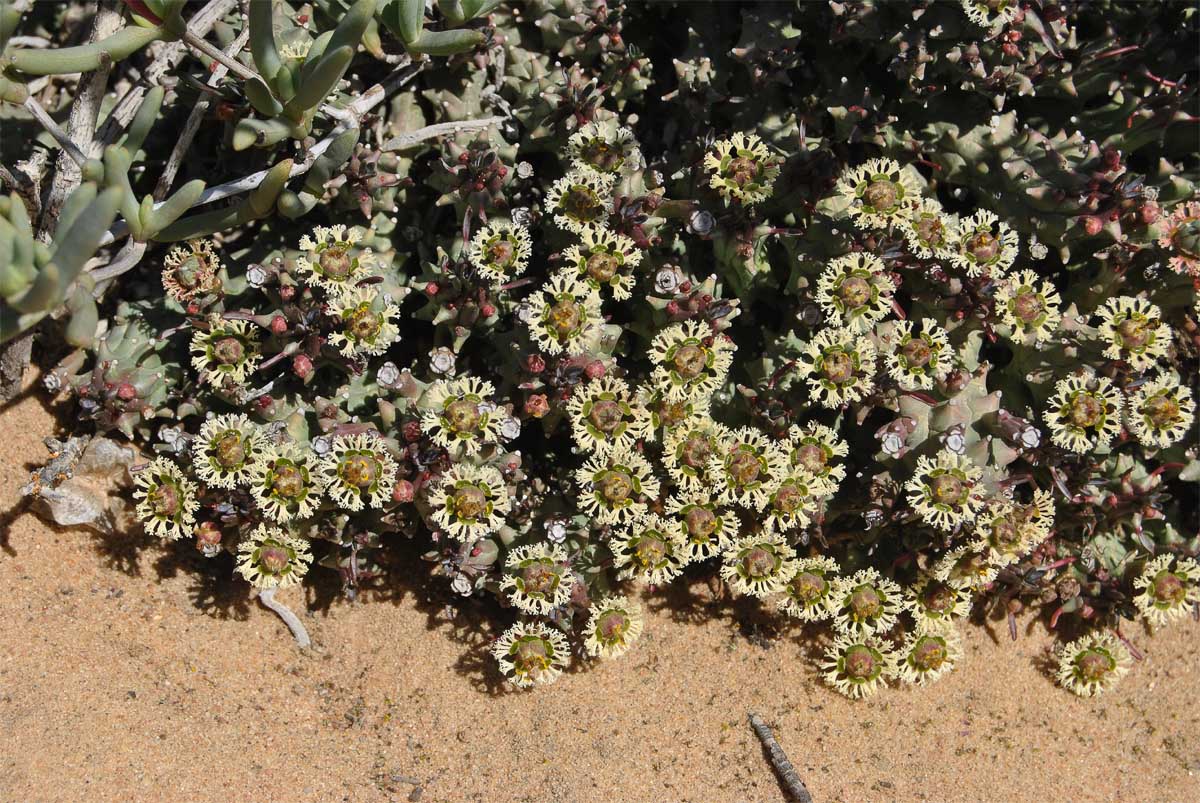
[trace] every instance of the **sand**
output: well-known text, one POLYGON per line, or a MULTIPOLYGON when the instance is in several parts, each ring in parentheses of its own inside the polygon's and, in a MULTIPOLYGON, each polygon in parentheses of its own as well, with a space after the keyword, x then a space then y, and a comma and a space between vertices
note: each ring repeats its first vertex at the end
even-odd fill
POLYGON ((929 689, 898 689, 855 704, 822 687, 814 671, 812 639, 798 628, 780 630, 745 607, 714 601, 705 585, 650 600, 646 636, 627 658, 568 674, 553 686, 527 694, 503 688, 484 649, 494 628, 505 623, 488 606, 452 597, 419 559, 419 546, 400 542, 387 590, 349 603, 327 581, 279 595, 302 614, 316 645, 302 655, 278 619, 248 598, 247 585, 230 577, 228 557, 213 565, 185 545, 167 549, 140 536, 104 538, 85 531, 56 530, 14 506, 31 466, 45 459, 41 440, 55 424, 34 393, 0 412, 0 547, 0 800, 5 801, 582 801, 784 801, 783 793, 745 719, 754 710, 769 721, 816 801, 962 800, 1200 801, 1200 625, 1190 621, 1153 637, 1139 631, 1134 638, 1146 655, 1114 694, 1084 701, 1055 688, 1044 669, 1049 636, 1037 620, 1026 620, 1014 644, 1003 625, 966 627, 963 667, 929 689))

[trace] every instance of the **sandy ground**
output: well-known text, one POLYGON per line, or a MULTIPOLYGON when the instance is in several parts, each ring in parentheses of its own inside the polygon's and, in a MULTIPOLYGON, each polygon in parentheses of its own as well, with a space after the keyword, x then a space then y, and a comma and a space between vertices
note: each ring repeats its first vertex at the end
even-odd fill
POLYGON ((248 599, 246 586, 230 578, 228 558, 215 567, 184 546, 169 550, 138 537, 103 538, 83 531, 56 531, 13 505, 30 466, 45 456, 40 439, 54 428, 52 418, 33 394, 0 413, 0 611, 0 800, 5 801, 635 801, 784 801, 784 796, 745 717, 753 709, 770 722, 816 801, 962 800, 1200 801, 1200 625, 1190 622, 1154 637, 1136 636, 1145 656, 1116 693, 1092 702, 1057 690, 1045 673, 1046 632, 1032 620, 1013 644, 1002 626, 967 628, 965 666, 928 690, 892 690, 864 703, 849 703, 817 682, 811 648, 798 629, 780 632, 741 609, 713 602, 702 584, 669 600, 652 599, 646 637, 626 659, 568 675, 547 689, 520 694, 501 688, 485 650, 490 628, 471 607, 448 613, 448 597, 411 548, 402 546, 389 591, 351 605, 320 584, 280 595, 303 615, 317 649, 300 654, 277 618, 248 599))

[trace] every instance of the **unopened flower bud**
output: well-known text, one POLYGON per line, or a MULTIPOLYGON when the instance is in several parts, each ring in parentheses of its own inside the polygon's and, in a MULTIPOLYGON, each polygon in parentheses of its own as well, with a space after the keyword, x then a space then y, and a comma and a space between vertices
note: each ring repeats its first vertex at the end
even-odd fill
POLYGON ((402 426, 402 434, 406 442, 412 443, 417 441, 421 438, 422 432, 419 421, 407 421, 402 426))
POLYGON ((412 501, 414 497, 414 486, 409 480, 401 479, 395 483, 392 494, 393 501, 400 503, 407 503, 412 501))
POLYGON ((529 354, 525 360, 525 367, 527 371, 533 374, 539 374, 546 369, 545 359, 539 354, 529 354))
POLYGON ((485 318, 493 317, 497 311, 495 306, 488 302, 484 302, 480 307, 480 314, 485 318))
POLYGON ((550 409, 547 397, 543 394, 533 394, 525 401, 524 408, 526 415, 539 419, 548 414, 550 409))
POLYGON ((222 533, 215 523, 211 521, 201 521, 194 529, 193 533, 196 543, 196 549, 207 557, 212 557, 219 553, 222 537, 222 533))
POLYGON ((1084 216, 1082 221, 1086 233, 1090 236, 1094 236, 1098 234, 1102 231, 1104 224, 1102 220, 1096 216, 1084 216))
POLYGON ((1139 217, 1142 223, 1146 225, 1151 225, 1158 221, 1160 213, 1160 208, 1156 202, 1151 201, 1142 205, 1139 210, 1139 217))
POLYGON ((295 294, 295 286, 291 285, 284 285, 280 287, 280 297, 285 301, 289 301, 293 299, 295 294))
POLYGON ((594 360, 586 365, 585 372, 589 379, 593 379, 593 380, 601 378, 605 375, 606 371, 604 363, 599 360, 594 360))
POLYGON ((136 398, 138 394, 136 388, 131 384, 127 382, 123 382, 117 387, 116 394, 121 401, 130 401, 136 398))
POLYGON ((298 354, 293 357, 292 364, 293 373, 299 378, 303 380, 312 374, 313 366, 311 359, 306 354, 298 354))
POLYGON ((273 334, 278 335, 284 334, 288 328, 287 320, 281 315, 275 315, 270 322, 270 329, 273 334))
POLYGON ((430 282, 425 285, 424 292, 431 297, 437 295, 439 291, 439 285, 435 282, 430 282))

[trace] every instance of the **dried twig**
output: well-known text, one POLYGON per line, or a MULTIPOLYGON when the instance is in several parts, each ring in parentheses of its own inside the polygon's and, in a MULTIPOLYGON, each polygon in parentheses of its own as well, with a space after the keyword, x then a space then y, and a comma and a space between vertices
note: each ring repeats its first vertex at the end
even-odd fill
POLYGON ((382 150, 386 151, 403 150, 426 140, 441 136, 466 132, 480 131, 503 122, 506 118, 498 116, 481 119, 439 123, 421 128, 414 131, 402 133, 382 144, 382 150))
POLYGON ((311 641, 304 626, 297 616, 285 605, 275 599, 276 588, 270 588, 261 590, 258 596, 263 605, 277 614, 289 628, 298 645, 302 649, 311 647, 311 641))
POLYGON ((34 118, 52 137, 75 164, 80 167, 86 162, 87 158, 80 149, 41 105, 30 95, 25 99, 23 106, 34 118))
POLYGON ((748 716, 750 724, 766 751, 769 759, 777 775, 780 779, 787 793, 798 803, 813 803, 813 800, 802 780, 769 727, 757 714, 750 712, 748 716))

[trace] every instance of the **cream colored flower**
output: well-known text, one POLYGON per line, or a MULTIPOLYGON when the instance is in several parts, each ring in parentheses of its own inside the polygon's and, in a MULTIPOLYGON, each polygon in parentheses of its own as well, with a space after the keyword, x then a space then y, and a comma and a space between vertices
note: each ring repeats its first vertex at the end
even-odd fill
POLYGON ((1016 0, 961 0, 962 9, 970 21, 981 27, 992 29, 1008 24, 1015 20, 1020 10, 1020 3, 1016 0))
POLYGON ((846 171, 837 182, 836 190, 840 198, 849 202, 848 212, 858 226, 865 228, 885 227, 906 221, 911 213, 914 201, 919 198, 920 188, 912 175, 893 160, 877 158, 846 171))
POLYGON ((953 530, 956 526, 973 520, 982 506, 981 488, 978 484, 983 471, 965 457, 943 450, 934 459, 924 456, 920 457, 913 477, 908 480, 905 486, 909 503, 927 524, 945 531, 953 530))
POLYGON ((467 257, 480 275, 494 288, 498 288, 524 273, 527 267, 532 249, 531 238, 528 227, 505 220, 493 219, 476 231, 467 247, 467 257))
POLYGON ((599 293, 585 282, 563 271, 550 277, 540 290, 529 299, 527 323, 531 337, 540 348, 552 355, 563 353, 574 356, 587 352, 598 344, 604 324, 599 293))
POLYGON ((793 467, 785 471, 771 493, 764 511, 763 527, 767 531, 786 532, 806 528, 818 511, 820 500, 830 497, 837 488, 826 480, 801 467, 793 467))
POLYGON ((656 366, 652 380, 668 399, 708 398, 724 384, 730 368, 736 346, 727 336, 715 333, 707 323, 689 320, 668 326, 659 332, 652 341, 650 358, 656 366))
POLYGON ((921 685, 932 682, 951 670, 961 660, 963 653, 960 639, 953 627, 936 632, 915 632, 910 634, 898 651, 896 657, 896 676, 903 682, 911 684, 921 685))
POLYGON ((697 489, 668 498, 665 505, 666 516, 678 524, 686 539, 685 563, 698 562, 723 552, 738 535, 740 523, 737 517, 732 511, 720 509, 719 503, 705 491, 697 489))
POLYGON ((1089 697, 1110 689, 1127 673, 1132 660, 1129 651, 1115 636, 1107 633, 1092 633, 1058 649, 1058 669, 1056 675, 1058 682, 1065 688, 1082 697, 1089 697))
POLYGON ((1159 246, 1173 253, 1169 260, 1169 265, 1175 272, 1200 278, 1200 201, 1188 201, 1175 207, 1171 214, 1164 222, 1163 234, 1158 241, 1159 246))
POLYGON ((910 250, 916 256, 923 259, 949 259, 951 252, 948 247, 949 234, 958 224, 957 219, 943 211, 939 203, 933 198, 924 198, 914 202, 907 216, 900 221, 900 226, 910 250))
POLYGON ((600 292, 609 291, 616 301, 630 299, 635 284, 634 269, 641 263, 642 253, 631 238, 602 229, 590 229, 582 232, 580 244, 568 247, 563 253, 563 270, 600 292))
POLYGON ((647 505, 643 498, 656 499, 660 491, 659 480, 654 477, 650 463, 637 451, 624 447, 615 447, 590 457, 583 467, 576 471, 576 481, 579 487, 578 505, 601 524, 615 524, 632 521, 646 513, 647 505))
POLYGON ((497 661, 501 672, 517 687, 527 688, 537 684, 549 684, 557 680, 569 663, 570 655, 568 642, 561 632, 539 622, 517 622, 500 636, 492 646, 492 654, 497 661))
POLYGON ((438 445, 456 454, 476 455, 484 445, 498 443, 501 416, 491 398, 495 390, 490 382, 468 375, 451 380, 440 380, 430 386, 422 399, 422 405, 425 409, 421 419, 422 430, 438 445))
POLYGON ((1040 279, 1033 270, 1021 270, 1002 278, 997 284, 995 296, 995 309, 1002 324, 1010 328, 1012 340, 1026 345, 1046 343, 1056 331, 1061 321, 1061 298, 1053 284, 1047 279, 1040 279))
POLYGON ((623 655, 642 634, 644 627, 644 618, 641 606, 624 596, 608 596, 597 601, 589 609, 589 618, 584 630, 584 648, 592 657, 613 658, 623 655))
POLYGON ((635 401, 626 382, 622 379, 607 375, 575 387, 567 406, 569 411, 573 436, 578 447, 585 451, 602 451, 618 446, 629 447, 649 435, 651 426, 649 413, 635 401))
POLYGON ((1149 447, 1167 448, 1180 441, 1191 432, 1195 443, 1195 433, 1193 429, 1195 405, 1190 388, 1179 381, 1176 376, 1156 378, 1141 385, 1128 402, 1127 415, 1130 429, 1142 444, 1149 447))
POLYGON ((796 572, 796 553, 780 535, 758 534, 743 537, 733 542, 723 553, 720 575, 734 593, 762 598, 783 591, 796 572))
POLYGON ((593 121, 584 125, 568 139, 567 149, 573 170, 605 176, 617 176, 635 171, 643 162, 641 153, 633 133, 629 128, 617 125, 614 121, 593 121))
POLYGON ((400 309, 371 287, 355 287, 343 291, 331 300, 329 306, 330 314, 340 320, 340 328, 329 335, 329 344, 338 349, 343 356, 381 355, 398 339, 399 331, 394 320, 400 309))
POLYGON ((834 490, 846 475, 846 468, 834 459, 848 456, 848 446, 832 428, 813 421, 802 426, 793 424, 788 431, 788 440, 785 446, 789 454, 789 466, 805 469, 820 478, 825 479, 834 490))
POLYGON ((914 332, 914 323, 910 320, 900 321, 895 324, 892 348, 885 358, 889 374, 903 390, 931 389, 936 381, 944 380, 953 368, 954 354, 950 346, 947 332, 932 319, 922 319, 920 333, 914 332))
POLYGON ((895 286, 888 276, 883 262, 876 256, 863 252, 842 255, 830 261, 819 276, 815 298, 834 326, 841 326, 851 331, 861 333, 870 331, 876 322, 886 317, 891 311, 891 304, 895 286))
POLYGON ((995 580, 999 569, 988 560, 987 552, 979 550, 972 545, 964 545, 950 551, 935 563, 931 569, 931 574, 936 580, 952 585, 964 586, 973 590, 982 590, 995 580))
POLYGON ((317 468, 318 476, 326 495, 345 510, 358 511, 365 507, 382 508, 391 498, 397 471, 396 463, 380 440, 367 433, 334 437, 328 452, 320 458, 317 468))
POLYGON ((287 588, 299 584, 306 573, 313 558, 306 540, 283 529, 260 523, 238 546, 237 571, 257 589, 287 588))
POLYGON ((1200 600, 1200 563, 1190 558, 1163 554, 1147 562, 1141 573, 1134 581, 1134 589, 1139 592, 1134 598, 1134 603, 1144 619, 1154 627, 1164 626, 1175 620, 1186 617, 1200 600))
POLYGON ((821 665, 826 683, 842 694, 852 699, 861 699, 872 695, 893 676, 895 659, 886 643, 868 638, 861 638, 845 634, 836 636, 821 665))
POLYGON ((968 616, 972 606, 972 593, 969 587, 939 580, 929 573, 923 573, 915 584, 905 589, 905 603, 916 624, 917 632, 942 632, 953 627, 954 621, 968 616))
POLYGON ((499 530, 510 508, 510 501, 505 483, 499 471, 492 466, 477 466, 466 463, 459 463, 452 466, 434 485, 428 497, 434 523, 454 539, 467 544, 499 530))
POLYGON ((650 425, 646 440, 656 440, 661 432, 665 438, 685 426, 697 420, 711 421, 710 409, 711 405, 711 397, 680 398, 676 399, 669 398, 665 388, 656 387, 652 379, 650 384, 640 386, 636 393, 637 402, 646 409, 650 417, 650 425))
POLYGON ((615 532, 610 540, 609 545, 613 555, 613 564, 620 579, 639 579, 653 585, 662 585, 677 577, 683 568, 686 549, 683 534, 679 527, 655 514, 645 514, 635 518, 625 527, 615 532))
POLYGON ((257 328, 242 320, 226 320, 214 313, 207 317, 207 332, 197 329, 193 334, 190 345, 191 363, 202 381, 219 388, 242 385, 257 366, 260 360, 257 328))
POLYGON ((1090 377, 1076 375, 1057 381, 1053 396, 1048 400, 1044 418, 1051 431, 1053 444, 1077 453, 1084 454, 1098 448, 1107 448, 1113 438, 1120 434, 1123 399, 1119 390, 1106 377, 1090 377))
POLYGON ((826 328, 819 332, 803 348, 797 363, 796 373, 806 379, 813 400, 824 407, 833 408, 863 399, 874 390, 877 350, 869 339, 846 329, 826 328))
POLYGON ((289 442, 269 446, 261 462, 256 464, 250 474, 249 487, 259 508, 274 521, 284 523, 294 519, 303 519, 311 517, 320 503, 320 481, 315 471, 314 454, 289 442))
POLYGON ((1005 567, 1018 561, 1044 540, 1046 534, 1039 525, 1027 520, 1023 509, 1019 509, 1008 499, 991 500, 976 521, 976 540, 971 543, 972 550, 983 554, 986 563, 998 567, 1005 567))
POLYGON ((693 416, 672 428, 664 435, 662 462, 675 485, 685 491, 698 491, 711 490, 715 481, 709 470, 723 440, 730 434, 728 429, 706 416, 693 416))
POLYGON ((180 303, 215 292, 221 288, 220 272, 224 269, 212 241, 207 239, 193 239, 180 246, 173 247, 164 259, 164 266, 161 278, 166 296, 180 303))
POLYGON ((978 210, 974 215, 959 220, 957 228, 952 232, 949 241, 952 264, 966 272, 968 276, 977 277, 986 273, 996 279, 1011 267, 1017 257, 1020 237, 1006 223, 1000 222, 996 215, 986 210, 978 210))
POLYGON ((773 185, 780 172, 779 162, 755 133, 735 132, 730 138, 714 142, 711 150, 704 156, 704 167, 710 174, 710 186, 718 191, 723 198, 749 205, 758 203, 770 197, 773 192, 773 185))
POLYGON ((719 446, 719 451, 710 458, 708 475, 716 482, 712 490, 723 504, 735 504, 751 510, 762 510, 768 503, 787 471, 787 455, 760 431, 751 427, 742 427, 729 433, 719 446))
POLYGON ((500 583, 500 589, 508 593, 510 602, 524 613, 535 615, 545 615, 569 601, 576 579, 570 568, 568 556, 563 547, 551 544, 532 544, 515 548, 509 554, 505 562, 506 573, 500 583))
POLYGON ((573 171, 554 183, 546 193, 545 208, 552 214, 556 224, 567 231, 580 234, 590 228, 607 228, 614 180, 612 176, 590 172, 573 171))
POLYGON ((1097 312, 1102 319, 1098 331, 1106 347, 1104 353, 1106 358, 1125 360, 1134 370, 1141 371, 1154 366, 1158 359, 1166 356, 1171 337, 1170 328, 1161 321, 1161 312, 1157 306, 1141 298, 1122 296, 1108 299, 1097 312))
POLYGON ((834 627, 838 632, 860 638, 875 635, 882 635, 892 628, 899 614, 903 610, 904 600, 901 587, 893 581, 883 577, 873 567, 857 571, 853 576, 837 578, 828 601, 834 627))
POLYGON ((195 523, 195 513, 199 508, 196 485, 185 477, 177 465, 168 459, 160 457, 133 475, 135 485, 133 495, 136 502, 135 513, 149 534, 168 540, 177 540, 190 533, 195 523))
POLYGON ((226 414, 206 420, 193 444, 193 468, 199 478, 208 485, 217 488, 230 489, 248 480, 255 465, 263 459, 268 447, 261 430, 244 415, 226 414))
POLYGON ((823 556, 800 558, 795 561, 796 571, 784 589, 779 601, 779 609, 784 612, 805 622, 814 622, 826 620, 833 615, 830 605, 834 587, 840 568, 834 559, 823 556))
POLYGON ((312 236, 306 235, 300 239, 300 248, 305 254, 295 260, 295 264, 303 279, 309 286, 322 288, 332 295, 336 295, 355 286, 361 280, 376 273, 377 261, 369 248, 356 252, 355 245, 362 240, 363 233, 358 229, 348 229, 343 225, 338 224, 328 227, 316 226, 312 236))

